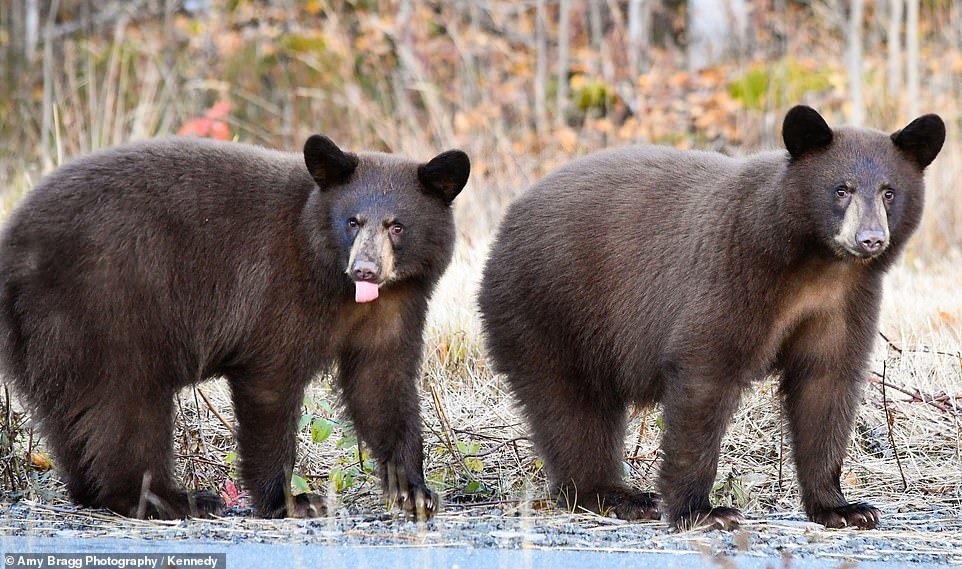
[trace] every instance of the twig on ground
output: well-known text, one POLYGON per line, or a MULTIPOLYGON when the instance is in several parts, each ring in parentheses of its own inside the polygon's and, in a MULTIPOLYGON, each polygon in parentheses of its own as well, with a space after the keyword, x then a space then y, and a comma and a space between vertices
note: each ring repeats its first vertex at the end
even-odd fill
POLYGON ((784 462, 783 458, 784 450, 784 419, 779 421, 779 441, 778 464, 778 477, 777 486, 780 492, 783 490, 783 466, 784 462))
POLYGON ((452 436, 453 432, 442 402, 434 381, 428 381, 436 411, 438 415, 443 436, 443 441, 447 447, 452 456, 457 462, 466 476, 473 481, 478 481, 477 477, 467 465, 462 454, 455 443, 456 439, 452 436))
POLYGON ((205 464, 216 467, 224 471, 229 472, 230 467, 226 464, 211 460, 199 455, 182 454, 178 454, 177 457, 179 459, 189 460, 205 464))
POLYGON ((198 433, 198 437, 202 445, 206 448, 206 440, 204 436, 203 427, 203 422, 200 417, 200 407, 198 399, 198 388, 195 384, 192 388, 194 404, 195 408, 197 411, 197 417, 196 426, 198 433))
MULTIPOLYGON (((474 430, 454 428, 451 430, 458 434, 468 435, 473 438, 497 442, 502 442, 506 440, 504 437, 489 435, 479 432, 479 429, 472 429, 474 430)), ((518 436, 517 440, 529 440, 529 437, 525 436, 518 436)))
POLYGON ((443 407, 440 396, 433 381, 428 381, 435 409, 438 416, 441 428, 442 439, 452 456, 461 459, 460 454, 454 443, 454 438, 451 436, 452 430, 443 407))
POLYGON ((895 441, 892 428, 894 421, 894 415, 889 411, 887 403, 886 386, 885 378, 887 369, 886 363, 883 359, 883 368, 881 381, 881 385, 883 401, 883 407, 886 417, 886 423, 889 439, 901 478, 903 486, 903 491, 907 490, 908 486, 895 441))
POLYGON ((197 392, 214 415, 232 435, 236 440, 236 434, 232 426, 216 408, 204 392, 199 387, 195 389, 197 392))
POLYGON ((958 358, 962 361, 962 352, 946 352, 932 349, 924 345, 921 349, 905 349, 898 346, 890 339, 886 335, 880 331, 879 334, 891 349, 902 355, 907 352, 910 353, 923 353, 958 358))
POLYGON ((502 440, 488 450, 484 452, 480 453, 476 453, 472 455, 475 458, 481 458, 495 453, 505 446, 515 443, 520 440, 528 440, 528 437, 514 437, 516 438, 502 440))
MULTIPOLYGON (((955 410, 940 402, 936 397, 930 396, 926 396, 917 390, 913 392, 903 387, 886 382, 882 374, 875 372, 871 372, 875 376, 867 380, 872 383, 881 384, 883 389, 887 386, 913 398, 909 402, 921 402, 926 403, 944 412, 951 414, 955 414, 955 410)), ((883 364, 883 372, 884 370, 884 362, 883 364)))
POLYGON ((643 415, 640 424, 636 439, 636 443, 633 452, 631 453, 632 457, 638 457, 641 446, 646 430, 647 422, 650 412, 650 407, 646 407, 643 415))
POLYGON ((879 331, 880 337, 887 343, 888 347, 900 354, 904 351, 899 347, 891 340, 881 331, 879 331))
MULTIPOLYGON (((175 397, 178 410, 178 416, 184 426, 181 430, 181 434, 183 439, 183 449, 191 449, 189 430, 187 423, 187 419, 179 392, 175 397)), ((189 469, 190 482, 193 487, 197 487, 198 479, 198 473, 196 465, 192 463, 188 463, 189 469)), ((142 517, 140 510, 143 506, 144 495, 141 495, 141 503, 138 507, 138 517, 142 517)), ((149 480, 145 479, 145 484, 149 484, 149 480)))

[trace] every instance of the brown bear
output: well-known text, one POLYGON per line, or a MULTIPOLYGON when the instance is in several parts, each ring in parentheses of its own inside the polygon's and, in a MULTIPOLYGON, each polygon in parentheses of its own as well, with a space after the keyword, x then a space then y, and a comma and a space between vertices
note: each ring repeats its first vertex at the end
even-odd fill
POLYGON ((248 145, 184 138, 145 141, 99 152, 64 165, 39 183, 10 217, 0 241, 0 353, 5 374, 40 421, 72 499, 83 505, 105 507, 127 516, 168 518, 216 513, 223 505, 212 493, 187 494, 172 477, 173 396, 178 389, 218 376, 228 379, 236 414, 242 476, 258 515, 310 517, 323 513, 323 499, 311 494, 289 495, 296 448, 295 432, 307 383, 335 363, 342 400, 358 434, 377 460, 388 499, 408 510, 432 514, 438 501, 425 485, 417 391, 426 310, 433 290, 452 256, 455 235, 451 204, 469 178, 469 158, 461 151, 448 151, 423 164, 385 153, 345 153, 327 138, 315 134, 306 141, 303 154, 279 152, 248 145))
POLYGON ((661 508, 674 526, 703 524, 730 527, 741 518, 737 509, 713 508, 709 500, 723 434, 743 391, 755 380, 778 371, 793 444, 803 504, 810 519, 828 526, 876 527, 879 514, 873 506, 846 502, 839 485, 840 472, 876 332, 883 277, 919 223, 923 202, 923 170, 937 156, 945 136, 944 124, 936 115, 924 115, 893 135, 862 128, 830 128, 815 110, 799 105, 784 117, 783 136, 787 149, 738 159, 707 152, 686 152, 658 146, 639 146, 603 151, 569 163, 542 179, 508 209, 484 271, 479 301, 490 356, 520 404, 555 491, 563 502, 628 518, 659 518, 661 508), (644 405, 663 404, 665 427, 658 495, 633 490, 622 480, 622 456, 627 404, 644 405))

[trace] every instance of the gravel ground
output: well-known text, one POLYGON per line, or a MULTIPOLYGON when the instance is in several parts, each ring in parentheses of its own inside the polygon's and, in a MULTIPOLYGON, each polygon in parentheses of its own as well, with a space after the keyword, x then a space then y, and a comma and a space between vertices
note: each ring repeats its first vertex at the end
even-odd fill
POLYGON ((838 559, 841 566, 861 561, 962 564, 962 518, 934 511, 884 515, 882 529, 873 531, 827 530, 796 515, 775 515, 763 521, 748 521, 736 532, 705 531, 671 532, 664 523, 630 523, 598 516, 537 512, 512 504, 449 507, 431 522, 417 523, 386 513, 362 515, 344 508, 338 516, 313 520, 290 520, 272 521, 252 519, 245 510, 233 510, 221 519, 156 522, 130 520, 100 512, 26 502, 4 505, 0 511, 0 534, 20 537, 107 538, 159 540, 184 540, 207 543, 282 543, 365 546, 419 546, 512 549, 526 548, 621 552, 696 552, 715 559, 719 566, 725 566, 725 557, 733 555, 781 559, 787 568, 793 559, 838 559))

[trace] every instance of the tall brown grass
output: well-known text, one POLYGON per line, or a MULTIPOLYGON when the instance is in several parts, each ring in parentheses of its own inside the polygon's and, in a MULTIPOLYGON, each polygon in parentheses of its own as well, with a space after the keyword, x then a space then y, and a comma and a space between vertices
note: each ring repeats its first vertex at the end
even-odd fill
MULTIPOLYGON (((778 123, 785 109, 800 101, 815 105, 834 122, 844 122, 848 111, 841 7, 831 3, 806 6, 790 3, 781 13, 757 4, 754 39, 742 54, 695 75, 685 72, 683 33, 659 33, 644 54, 646 64, 637 77, 628 69, 626 8, 615 2, 604 5, 600 37, 593 37, 588 6, 577 2, 570 19, 570 63, 565 73, 555 74, 559 35, 557 6, 549 2, 547 43, 540 47, 533 38, 535 7, 501 0, 476 3, 411 1, 321 2, 309 7, 282 8, 259 2, 213 2, 210 11, 194 14, 153 11, 139 3, 105 7, 86 23, 71 2, 63 1, 63 21, 47 18, 36 54, 6 60, 19 80, 0 85, 0 134, 6 142, 0 155, 0 186, 5 192, 6 209, 38 177, 67 158, 133 139, 166 134, 222 98, 231 102, 230 130, 237 140, 296 150, 309 133, 322 131, 349 148, 379 149, 426 157, 441 147, 460 146, 474 158, 472 188, 458 209, 466 236, 488 235, 506 203, 534 179, 571 157, 607 146, 647 141, 741 153, 778 145, 778 123), (549 121, 540 125, 535 113, 538 53, 544 51, 549 70, 545 96, 554 97, 563 81, 570 99, 563 105, 548 105, 549 121)), ((962 87, 962 49, 952 23, 960 20, 958 4, 934 2, 922 8, 921 110, 941 113, 950 126, 946 150, 930 171, 930 207, 913 255, 944 254, 962 243, 962 202, 954 189, 962 171, 959 124, 962 87)), ((891 131, 910 119, 902 92, 888 93, 884 50, 886 22, 878 6, 867 15, 864 90, 869 124, 891 131)), ((657 22, 678 25, 679 15, 664 7, 657 22)))

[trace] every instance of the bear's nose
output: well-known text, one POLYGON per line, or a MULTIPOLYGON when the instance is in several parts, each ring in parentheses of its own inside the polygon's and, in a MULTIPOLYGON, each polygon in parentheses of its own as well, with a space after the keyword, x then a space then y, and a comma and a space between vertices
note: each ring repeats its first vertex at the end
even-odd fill
POLYGON ((877 230, 864 230, 855 235, 861 249, 868 254, 876 254, 885 246, 886 240, 884 232, 877 230))
POLYGON ((373 282, 378 280, 379 272, 378 266, 374 262, 361 260, 355 262, 352 268, 352 270, 355 280, 360 281, 369 281, 373 282))

